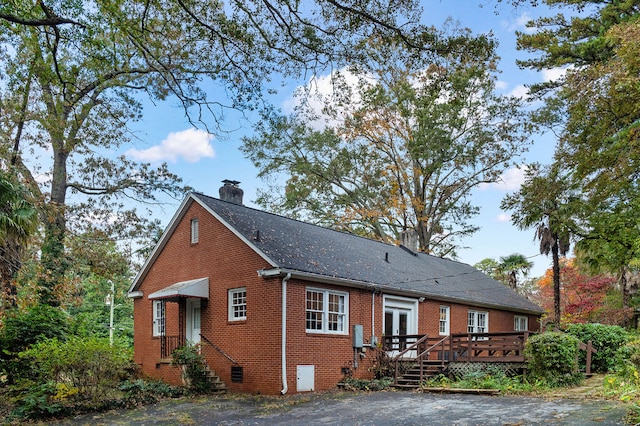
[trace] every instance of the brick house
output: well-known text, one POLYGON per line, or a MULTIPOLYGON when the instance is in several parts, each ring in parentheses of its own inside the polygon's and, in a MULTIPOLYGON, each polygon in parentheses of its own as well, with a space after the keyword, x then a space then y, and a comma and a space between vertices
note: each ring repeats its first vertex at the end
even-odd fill
POLYGON ((175 384, 180 384, 180 370, 169 363, 171 350, 187 341, 201 344, 206 361, 231 391, 271 394, 331 389, 348 373, 359 378, 371 377, 369 366, 384 337, 423 334, 442 337, 452 333, 538 330, 541 309, 520 295, 468 265, 416 252, 403 245, 396 246, 286 218, 242 205, 242 192, 233 181, 226 181, 218 199, 198 193, 190 193, 182 203, 147 261, 132 283, 129 294, 134 300, 134 358, 145 374, 175 384))

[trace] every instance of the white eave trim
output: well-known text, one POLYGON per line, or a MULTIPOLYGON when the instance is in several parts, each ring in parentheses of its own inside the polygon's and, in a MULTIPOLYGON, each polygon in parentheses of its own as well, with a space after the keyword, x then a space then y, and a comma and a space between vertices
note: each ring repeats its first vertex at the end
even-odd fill
POLYGON ((126 295, 130 298, 135 299, 142 298, 144 295, 145 294, 141 291, 132 291, 134 292, 130 292, 126 295))

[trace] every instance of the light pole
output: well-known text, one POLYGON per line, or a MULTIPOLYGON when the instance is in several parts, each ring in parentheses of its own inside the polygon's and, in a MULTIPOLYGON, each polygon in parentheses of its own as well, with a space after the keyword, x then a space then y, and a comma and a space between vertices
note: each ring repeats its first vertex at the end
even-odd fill
POLYGON ((113 326, 114 318, 115 297, 114 288, 114 282, 111 280, 109 280, 111 287, 111 293, 106 296, 105 300, 105 304, 110 305, 110 313, 109 332, 109 336, 110 346, 113 346, 113 338, 114 324, 113 326))

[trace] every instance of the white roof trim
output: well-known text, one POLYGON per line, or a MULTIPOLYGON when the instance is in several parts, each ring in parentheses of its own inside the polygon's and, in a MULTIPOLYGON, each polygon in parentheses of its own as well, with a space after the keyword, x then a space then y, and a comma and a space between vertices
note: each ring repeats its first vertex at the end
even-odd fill
POLYGON ((175 283, 163 289, 150 294, 149 294, 148 299, 158 299, 184 297, 199 298, 209 299, 209 278, 201 278, 196 279, 175 283))

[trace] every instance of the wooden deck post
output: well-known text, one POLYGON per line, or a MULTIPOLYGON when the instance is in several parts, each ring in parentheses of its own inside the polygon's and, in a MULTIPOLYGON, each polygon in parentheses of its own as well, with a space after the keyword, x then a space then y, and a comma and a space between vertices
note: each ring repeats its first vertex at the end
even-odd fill
POLYGON ((586 348, 586 369, 585 374, 590 377, 591 373, 592 352, 593 348, 592 342, 590 339, 587 343, 586 348))

